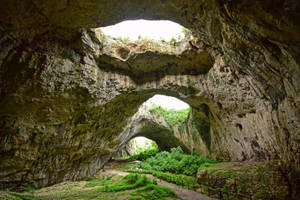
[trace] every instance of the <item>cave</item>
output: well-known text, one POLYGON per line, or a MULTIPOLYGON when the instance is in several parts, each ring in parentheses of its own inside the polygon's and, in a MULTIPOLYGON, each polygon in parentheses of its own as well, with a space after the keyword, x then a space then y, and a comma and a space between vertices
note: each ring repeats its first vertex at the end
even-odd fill
MULTIPOLYGON (((131 121, 123 131, 129 133, 126 139, 122 139, 121 148, 129 149, 131 147, 127 147, 127 143, 133 139, 137 137, 144 137, 153 141, 157 144, 159 150, 164 151, 170 151, 170 149, 180 146, 185 153, 190 153, 195 149, 194 146, 202 146, 202 144, 197 144, 197 139, 192 142, 193 132, 198 132, 195 134, 200 134, 196 129, 195 125, 188 125, 192 123, 191 114, 191 107, 186 103, 174 97, 163 95, 158 95, 156 94, 143 103, 135 114, 131 119, 131 121), (177 122, 174 116, 180 112, 185 112, 184 116, 177 122), (168 114, 164 114, 165 111, 168 114)), ((201 130, 203 127, 199 122, 197 124, 201 130)), ((209 121, 206 117, 204 120, 209 121)))
POLYGON ((157 94, 172 96, 182 100, 191 106, 191 113, 187 122, 191 130, 177 141, 186 147, 186 151, 195 151, 200 155, 213 159, 229 160, 234 162, 249 161, 262 162, 269 166, 276 159, 279 163, 278 169, 284 178, 285 192, 277 199, 299 199, 300 165, 299 141, 300 113, 300 16, 300 4, 298 0, 282 1, 256 0, 248 1, 215 0, 211 1, 197 0, 183 1, 179 0, 109 1, 83 0, 69 1, 46 0, 41 2, 36 0, 30 1, 4 0, 0 9, 0 183, 0 189, 14 188, 25 183, 39 188, 71 180, 75 181, 92 175, 99 171, 122 146, 132 138, 134 134, 146 135, 147 129, 154 127, 139 116, 140 106, 148 99, 157 94), (170 20, 187 28, 190 32, 180 45, 170 44, 170 50, 159 50, 150 45, 143 48, 134 44, 128 45, 116 40, 110 40, 96 29, 124 21, 137 19, 158 20, 170 20))
POLYGON ((140 136, 136 136, 128 141, 124 146, 118 149, 119 150, 115 152, 112 158, 113 159, 120 159, 124 158, 125 159, 131 156, 139 153, 144 151, 145 150, 158 147, 157 143, 153 140, 150 139, 146 137, 140 136))

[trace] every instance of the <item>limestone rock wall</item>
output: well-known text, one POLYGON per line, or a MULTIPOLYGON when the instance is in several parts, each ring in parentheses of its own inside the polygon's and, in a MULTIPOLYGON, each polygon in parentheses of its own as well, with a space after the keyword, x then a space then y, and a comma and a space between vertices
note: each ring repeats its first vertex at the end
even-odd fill
MULTIPOLYGON (((200 135, 205 145, 194 145, 196 150, 210 157, 237 160, 282 158, 293 180, 299 180, 300 158, 299 146, 300 108, 300 66, 299 46, 300 42, 299 5, 298 0, 282 1, 249 1, 245 0, 235 1, 220 0, 210 1, 158 1, 110 1, 106 4, 98 1, 26 1, 3 1, 0 10, 0 150, 0 184, 5 187, 26 182, 38 186, 43 186, 66 180, 77 179, 90 175, 98 170, 130 135, 126 128, 141 104, 154 94, 164 94, 178 97, 193 106, 195 119, 199 110, 206 110, 204 118, 209 122, 209 135, 200 135), (150 79, 137 83, 132 75, 116 70, 111 71, 103 68, 99 62, 103 53, 103 46, 93 31, 83 28, 93 28, 132 18, 167 19, 176 21, 191 29, 196 34, 192 44, 200 51, 205 52, 212 61, 209 72, 192 74, 181 72, 177 74, 165 73, 161 76, 150 75, 150 79)), ((198 122, 189 121, 197 130, 198 122)))
POLYGON ((137 149, 137 145, 135 140, 131 140, 128 142, 116 152, 112 155, 115 157, 123 157, 135 155, 133 154, 135 153, 137 149))

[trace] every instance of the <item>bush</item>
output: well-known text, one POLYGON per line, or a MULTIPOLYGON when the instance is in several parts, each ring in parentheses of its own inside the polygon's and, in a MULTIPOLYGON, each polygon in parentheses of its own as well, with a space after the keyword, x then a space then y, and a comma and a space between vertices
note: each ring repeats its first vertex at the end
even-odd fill
POLYGON ((190 155, 184 154, 180 146, 176 148, 172 148, 170 152, 163 151, 155 154, 155 156, 153 156, 147 159, 143 162, 137 163, 135 165, 136 168, 139 168, 147 170, 153 170, 158 171, 169 172, 178 174, 182 174, 191 176, 192 175, 196 175, 197 172, 199 167, 203 166, 212 165, 219 163, 219 161, 217 161, 205 158, 195 155, 190 155))
POLYGON ((197 182, 197 178, 189 176, 184 175, 172 174, 167 172, 163 172, 151 170, 143 170, 129 169, 124 171, 129 172, 131 172, 145 174, 151 174, 156 177, 163 180, 179 185, 183 186, 190 189, 196 188, 200 187, 199 186, 197 182))
POLYGON ((144 161, 149 158, 156 155, 158 153, 158 149, 148 149, 146 150, 145 150, 139 153, 133 155, 128 158, 128 162, 129 161, 139 160, 144 161))

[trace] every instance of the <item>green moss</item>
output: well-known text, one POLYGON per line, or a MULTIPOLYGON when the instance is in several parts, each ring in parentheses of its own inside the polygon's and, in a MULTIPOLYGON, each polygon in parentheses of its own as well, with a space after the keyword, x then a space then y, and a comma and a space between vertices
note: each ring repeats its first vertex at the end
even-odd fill
POLYGON ((210 196, 222 199, 281 199, 289 199, 288 188, 288 184, 285 177, 281 173, 278 163, 274 162, 268 162, 272 164, 257 164, 256 166, 246 169, 219 168, 215 167, 201 168, 199 169, 198 178, 198 183, 200 184, 201 190, 205 192, 210 196))
POLYGON ((238 173, 236 172, 243 171, 243 170, 232 169, 228 168, 216 168, 210 167, 205 170, 210 174, 214 176, 216 176, 224 178, 231 178, 233 177, 238 173))
POLYGON ((155 114, 163 116, 166 121, 169 125, 170 127, 174 127, 176 125, 178 126, 180 130, 184 129, 187 125, 187 121, 191 108, 189 108, 181 110, 166 109, 161 107, 162 106, 155 106, 150 109, 150 112, 155 114))
POLYGON ((114 176, 112 175, 110 176, 106 177, 108 178, 102 179, 94 178, 94 177, 90 179, 90 182, 89 183, 85 185, 85 187, 89 187, 102 186, 108 185, 112 183, 111 178, 114 176))
POLYGON ((204 108, 198 111, 193 111, 192 116, 193 114, 192 123, 193 125, 197 130, 200 135, 201 138, 209 150, 210 150, 211 143, 210 126, 210 121, 208 116, 206 115, 209 115, 209 110, 207 114, 206 111, 208 108, 204 108))

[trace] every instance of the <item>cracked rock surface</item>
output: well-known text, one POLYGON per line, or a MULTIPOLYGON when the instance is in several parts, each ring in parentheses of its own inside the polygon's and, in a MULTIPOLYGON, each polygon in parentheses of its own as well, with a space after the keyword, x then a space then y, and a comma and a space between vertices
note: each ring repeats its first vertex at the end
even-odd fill
POLYGON ((73 180, 88 176, 100 169, 111 156, 132 133, 127 127, 131 124, 140 105, 155 94, 163 94, 178 97, 191 105, 192 109, 191 126, 196 127, 182 141, 194 146, 195 150, 203 155, 218 159, 245 160, 258 160, 281 159, 289 181, 293 191, 297 191, 300 171, 299 133, 300 121, 300 23, 299 0, 281 1, 265 1, 193 0, 189 1, 175 0, 116 1, 104 1, 86 0, 68 1, 4 0, 0 9, 0 181, 2 188, 25 183, 37 186, 44 186, 67 180, 73 180), (140 52, 131 50, 136 47, 117 45, 116 51, 109 51, 111 43, 105 43, 98 37, 93 28, 109 25, 123 20, 136 18, 155 19, 168 19, 179 23, 191 30, 194 36, 192 43, 196 50, 187 45, 185 50, 174 54, 167 51, 161 52, 149 49, 140 52), (204 118, 209 123, 209 134, 204 133, 198 128, 204 118))

